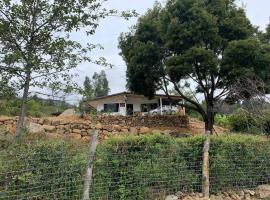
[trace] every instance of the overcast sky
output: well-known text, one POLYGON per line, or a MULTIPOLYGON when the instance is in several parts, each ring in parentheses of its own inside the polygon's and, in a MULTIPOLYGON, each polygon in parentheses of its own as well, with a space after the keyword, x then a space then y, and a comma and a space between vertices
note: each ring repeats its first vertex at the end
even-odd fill
MULTIPOLYGON (((101 71, 102 69, 106 71, 107 76, 111 90, 111 93, 113 93, 125 91, 126 79, 125 75, 126 67, 125 63, 119 54, 118 43, 118 38, 121 32, 127 32, 130 26, 136 24, 137 19, 134 18, 128 21, 125 20, 118 17, 112 17, 106 19, 102 21, 95 35, 90 38, 86 38, 78 33, 76 36, 77 37, 85 42, 98 43, 102 45, 105 49, 101 51, 94 52, 93 55, 94 57, 101 56, 106 58, 108 62, 114 65, 113 69, 97 66, 93 64, 81 64, 75 71, 80 75, 75 81, 80 85, 82 85, 85 77, 86 76, 92 77, 93 73, 101 71)), ((251 20, 252 24, 258 26, 263 30, 269 22, 270 12, 270 0, 239 0, 238 3, 240 5, 244 5, 247 13, 248 18, 251 20)), ((147 10, 153 6, 155 0, 108 0, 105 6, 112 9, 123 10, 127 10, 134 9, 140 14, 144 14, 147 10)))

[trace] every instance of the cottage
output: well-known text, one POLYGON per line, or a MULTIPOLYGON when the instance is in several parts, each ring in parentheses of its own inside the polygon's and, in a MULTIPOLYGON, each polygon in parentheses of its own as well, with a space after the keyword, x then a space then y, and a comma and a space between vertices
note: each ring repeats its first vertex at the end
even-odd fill
POLYGON ((154 98, 150 99, 142 95, 135 94, 130 92, 124 92, 110 95, 97 98, 87 102, 89 106, 96 109, 99 112, 110 113, 114 115, 122 115, 124 116, 139 112, 143 113, 147 113, 152 110, 159 108, 163 114, 162 109, 167 105, 177 106, 178 110, 183 114, 185 114, 185 109, 181 106, 184 102, 180 96, 174 95, 169 96, 161 94, 155 95, 154 98))

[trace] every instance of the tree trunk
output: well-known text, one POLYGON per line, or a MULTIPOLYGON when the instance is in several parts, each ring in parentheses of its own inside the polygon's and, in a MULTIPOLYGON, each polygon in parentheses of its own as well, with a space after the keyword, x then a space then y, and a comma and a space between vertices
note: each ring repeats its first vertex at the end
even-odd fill
POLYGON ((209 158, 210 140, 210 131, 206 131, 206 137, 204 142, 203 155, 203 161, 202 178, 203 181, 202 186, 203 186, 202 188, 204 197, 209 198, 210 194, 210 189, 209 166, 209 158))
POLYGON ((209 164, 209 157, 210 141, 210 137, 213 132, 214 121, 214 117, 213 106, 209 106, 208 104, 207 109, 207 115, 204 121, 205 121, 205 137, 203 152, 203 159, 202 178, 202 182, 203 180, 202 186, 203 194, 205 198, 209 198, 210 196, 210 189, 209 164))
POLYGON ((21 106, 19 118, 16 131, 16 139, 18 139, 21 137, 23 126, 24 128, 24 123, 25 119, 27 106, 26 107, 28 96, 30 85, 31 76, 31 72, 28 72, 27 75, 25 83, 24 88, 23 96, 21 102, 21 106))
POLYGON ((98 139, 98 130, 94 130, 92 135, 91 142, 91 143, 89 147, 89 152, 88 159, 87 168, 85 176, 84 185, 83 196, 83 200, 89 200, 90 190, 92 179, 93 164, 95 152, 96 150, 98 139))

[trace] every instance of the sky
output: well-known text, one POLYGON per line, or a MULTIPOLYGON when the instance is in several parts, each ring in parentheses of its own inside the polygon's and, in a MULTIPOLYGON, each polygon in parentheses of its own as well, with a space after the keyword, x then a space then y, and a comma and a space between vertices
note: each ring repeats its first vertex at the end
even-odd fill
MULTIPOLYGON (((80 64, 75 71, 79 76, 75 80, 81 87, 86 76, 92 77, 94 72, 100 72, 101 70, 105 70, 109 83, 111 93, 115 93, 125 91, 126 79, 125 72, 126 74, 126 67, 125 63, 122 58, 119 54, 120 51, 118 47, 118 38, 122 32, 128 32, 130 27, 136 24, 137 18, 130 19, 128 21, 118 17, 112 17, 102 20, 96 32, 96 34, 90 37, 85 37, 79 34, 75 35, 79 41, 86 42, 97 44, 101 44, 105 49, 101 51, 96 51, 92 53, 92 57, 96 58, 100 56, 105 57, 109 63, 114 66, 111 68, 98 66, 93 64, 85 63, 80 64)), ((257 26, 262 30, 264 30, 266 26, 270 21, 270 0, 238 0, 237 4, 240 6, 244 6, 248 17, 252 23, 252 24, 257 26)), ((136 10, 136 12, 142 15, 150 8, 153 7, 155 0, 108 0, 105 6, 111 9, 116 9, 120 11, 127 10, 136 10)), ((166 0, 161 0, 162 3, 166 0)))

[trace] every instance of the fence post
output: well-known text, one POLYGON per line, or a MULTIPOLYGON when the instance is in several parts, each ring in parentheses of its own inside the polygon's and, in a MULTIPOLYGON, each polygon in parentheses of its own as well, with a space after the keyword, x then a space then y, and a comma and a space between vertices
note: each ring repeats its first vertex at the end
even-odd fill
POLYGON ((98 130, 93 130, 91 141, 89 146, 88 159, 86 172, 84 182, 83 199, 84 200, 89 200, 90 190, 92 180, 93 170, 94 155, 95 155, 97 145, 98 141, 98 130))
POLYGON ((210 193, 210 188, 209 171, 209 158, 210 140, 210 131, 206 131, 206 137, 204 142, 203 155, 203 161, 202 178, 203 182, 202 184, 202 188, 204 197, 209 199, 210 193))

